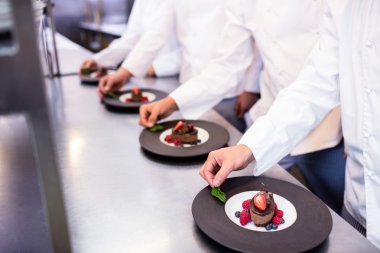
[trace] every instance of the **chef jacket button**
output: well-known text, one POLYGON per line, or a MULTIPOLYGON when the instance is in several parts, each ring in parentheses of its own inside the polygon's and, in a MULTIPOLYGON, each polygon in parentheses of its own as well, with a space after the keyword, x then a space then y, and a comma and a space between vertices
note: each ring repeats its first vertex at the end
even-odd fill
POLYGON ((368 40, 366 43, 367 48, 373 48, 373 44, 372 41, 368 40))

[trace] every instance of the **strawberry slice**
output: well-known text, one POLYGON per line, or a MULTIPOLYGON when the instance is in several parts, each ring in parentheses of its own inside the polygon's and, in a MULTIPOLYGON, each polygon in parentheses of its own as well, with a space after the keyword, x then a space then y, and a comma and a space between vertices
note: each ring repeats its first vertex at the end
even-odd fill
POLYGON ((254 197, 254 206, 258 209, 262 211, 264 211, 266 208, 266 203, 267 205, 265 197, 263 194, 261 194, 254 197))
POLYGON ((133 94, 137 95, 139 92, 139 88, 137 87, 135 87, 133 89, 132 88, 133 94))
POLYGON ((174 128, 174 131, 179 131, 177 130, 181 129, 184 124, 184 122, 183 121, 179 121, 174 128))

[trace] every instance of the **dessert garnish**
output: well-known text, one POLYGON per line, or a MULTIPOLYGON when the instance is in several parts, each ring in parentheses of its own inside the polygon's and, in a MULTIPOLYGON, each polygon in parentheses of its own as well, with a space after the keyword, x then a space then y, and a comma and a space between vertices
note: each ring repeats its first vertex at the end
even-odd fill
POLYGON ((198 144, 201 140, 198 140, 198 130, 194 128, 194 126, 184 121, 179 121, 172 130, 172 134, 165 136, 165 141, 168 143, 172 143, 176 146, 182 146, 182 144, 189 144, 194 145, 198 144))
POLYGON ((221 202, 225 203, 226 201, 226 194, 219 188, 221 187, 213 187, 211 191, 211 195, 215 197, 221 201, 221 202))
POLYGON ((108 97, 116 99, 117 97, 117 95, 116 94, 112 92, 109 92, 105 95, 108 97))
POLYGON ((152 125, 154 126, 148 129, 150 132, 158 132, 164 130, 164 126, 163 126, 159 124, 154 124, 156 125, 152 125))

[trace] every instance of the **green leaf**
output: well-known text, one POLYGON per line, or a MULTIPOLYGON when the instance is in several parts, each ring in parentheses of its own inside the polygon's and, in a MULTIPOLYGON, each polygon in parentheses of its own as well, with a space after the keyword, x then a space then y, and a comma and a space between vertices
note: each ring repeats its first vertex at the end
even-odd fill
POLYGON ((82 76, 83 75, 87 75, 85 76, 90 75, 91 72, 89 68, 85 68, 81 69, 82 76))
POLYGON ((162 125, 156 124, 154 126, 148 129, 150 132, 158 132, 164 130, 164 127, 162 125))
POLYGON ((226 201, 226 194, 222 191, 221 190, 219 187, 213 187, 211 191, 211 195, 217 198, 222 202, 225 203, 226 201))
POLYGON ((115 93, 111 92, 110 92, 106 94, 106 96, 116 99, 117 97, 117 95, 115 93))

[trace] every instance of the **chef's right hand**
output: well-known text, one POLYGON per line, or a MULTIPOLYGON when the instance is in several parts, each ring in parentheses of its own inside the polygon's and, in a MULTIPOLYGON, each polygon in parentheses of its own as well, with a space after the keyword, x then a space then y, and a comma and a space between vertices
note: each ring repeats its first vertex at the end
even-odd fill
POLYGON ((80 68, 80 72, 82 69, 86 69, 95 70, 99 67, 98 66, 95 60, 91 59, 86 59, 88 60, 85 60, 82 64, 80 68))
POLYGON ((99 97, 102 99, 106 94, 110 92, 114 92, 118 91, 124 86, 128 79, 132 76, 130 72, 127 70, 123 68, 119 68, 115 73, 109 74, 105 76, 100 79, 97 91, 99 97))
POLYGON ((140 115, 140 119, 139 124, 145 127, 153 127, 154 124, 159 120, 163 118, 167 117, 173 113, 173 112, 178 110, 178 107, 174 99, 169 96, 167 96, 167 97, 156 102, 151 103, 140 106, 140 110, 139 111, 140 115))

